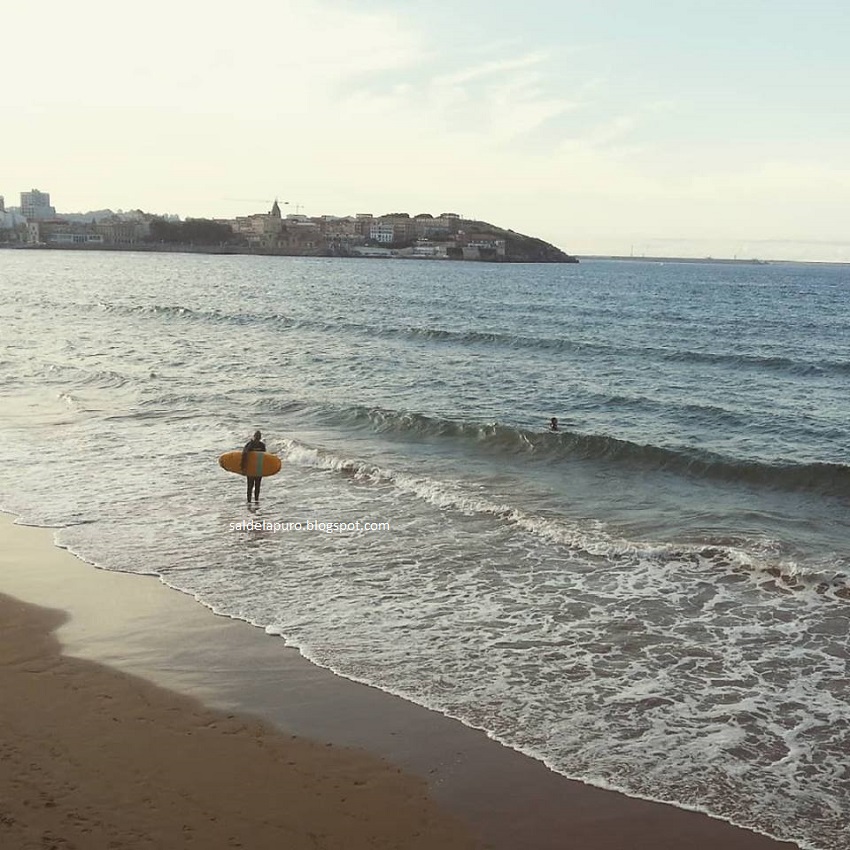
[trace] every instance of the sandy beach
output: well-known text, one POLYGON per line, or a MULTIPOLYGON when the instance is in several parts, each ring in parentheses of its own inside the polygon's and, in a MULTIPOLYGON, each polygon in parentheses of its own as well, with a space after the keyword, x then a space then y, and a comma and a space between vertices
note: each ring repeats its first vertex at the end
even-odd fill
POLYGON ((627 797, 576 783, 452 720, 319 669, 258 628, 213 614, 189 597, 164 587, 157 579, 98 570, 53 545, 52 531, 14 526, 10 517, 2 516, 0 530, 0 847, 18 850, 33 848, 327 848, 492 848, 496 850, 651 850, 680 849, 766 850, 793 847, 693 812, 627 797))

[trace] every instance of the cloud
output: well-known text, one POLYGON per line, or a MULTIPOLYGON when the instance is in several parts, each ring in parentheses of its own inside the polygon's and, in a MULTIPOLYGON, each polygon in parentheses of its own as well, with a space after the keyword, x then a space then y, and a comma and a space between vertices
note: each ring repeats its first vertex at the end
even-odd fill
POLYGON ((500 76, 517 70, 538 67, 548 57, 545 53, 535 52, 526 55, 513 58, 490 61, 456 71, 448 74, 435 76, 433 83, 437 88, 450 87, 489 77, 500 76))
POLYGON ((426 148, 450 150, 464 144, 466 150, 475 149, 476 158, 486 157, 488 152, 532 136, 549 122, 578 108, 576 100, 554 91, 547 74, 548 55, 543 52, 520 53, 516 55, 505 55, 473 65, 446 70, 455 60, 450 57, 423 56, 418 62, 408 66, 402 79, 397 69, 367 80, 355 80, 340 103, 343 114, 352 122, 356 116, 369 117, 363 129, 366 134, 384 139, 394 138, 402 146, 407 132, 417 139, 426 139, 426 148))
POLYGON ((26 85, 21 87, 28 103, 71 104, 179 106, 184 111, 215 108, 242 111, 295 98, 302 92, 323 91, 344 76, 387 71, 415 61, 420 51, 417 35, 392 15, 365 12, 316 0, 255 0, 247 14, 224 2, 146 0, 143 11, 128 21, 110 1, 92 0, 82 8, 58 4, 50 12, 49 26, 42 26, 42 7, 19 3, 10 13, 12 22, 4 21, 5 33, 13 36, 6 59, 10 67, 26 68, 26 85), (38 31, 38 53, 33 55, 30 34, 38 31))

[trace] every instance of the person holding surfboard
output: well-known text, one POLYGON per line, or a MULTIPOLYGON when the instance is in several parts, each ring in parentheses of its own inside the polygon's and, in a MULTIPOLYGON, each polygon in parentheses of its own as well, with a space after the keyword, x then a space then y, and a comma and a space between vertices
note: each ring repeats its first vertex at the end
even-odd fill
MULTIPOLYGON (((258 429, 254 434, 252 439, 248 441, 243 449, 242 454, 241 468, 244 474, 246 468, 249 452, 254 451, 266 451, 265 443, 261 439, 261 433, 258 429)), ((261 482, 263 478, 257 477, 247 476, 247 499, 250 504, 251 499, 252 489, 254 494, 254 502, 258 503, 261 482)))

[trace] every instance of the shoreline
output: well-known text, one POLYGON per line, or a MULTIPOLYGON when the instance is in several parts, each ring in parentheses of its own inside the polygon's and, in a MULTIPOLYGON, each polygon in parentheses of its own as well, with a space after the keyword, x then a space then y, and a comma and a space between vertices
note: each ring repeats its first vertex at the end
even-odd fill
POLYGON ((513 257, 491 258, 470 258, 392 253, 392 249, 387 249, 387 253, 302 252, 298 253, 229 245, 192 245, 177 243, 154 244, 136 243, 131 244, 81 245, 64 244, 58 245, 42 243, 0 244, 0 250, 23 251, 66 251, 87 253, 96 252, 132 252, 146 254, 160 253, 169 254, 198 254, 216 256, 249 256, 355 260, 370 259, 403 260, 424 260, 430 262, 446 262, 495 265, 576 265, 581 261, 573 255, 566 255, 570 259, 556 260, 532 260, 513 257))
POLYGON ((691 811, 599 789, 555 774, 541 763, 490 740, 484 733, 373 688, 344 679, 308 662, 282 641, 249 624, 216 615, 190 597, 165 586, 157 578, 100 570, 54 545, 52 530, 15 526, 10 515, 0 513, 0 592, 30 604, 67 612, 67 621, 55 632, 63 648, 63 660, 83 659, 148 681, 152 690, 170 689, 175 699, 196 698, 214 711, 227 711, 272 726, 283 736, 296 735, 326 746, 356 748, 398 768, 413 782, 426 782, 427 792, 451 824, 458 821, 484 845, 499 850, 552 850, 572 846, 588 850, 678 850, 687 843, 695 850, 776 850, 796 847, 691 811))
POLYGON ((198 254, 213 256, 236 256, 283 257, 309 259, 373 259, 424 260, 432 262, 479 263, 491 265, 574 265, 586 262, 636 262, 654 264, 691 264, 746 266, 787 265, 807 265, 844 267, 850 265, 849 260, 830 260, 767 258, 740 259, 727 257, 705 257, 606 255, 577 253, 569 255, 572 259, 556 261, 539 261, 508 259, 497 260, 479 259, 456 259, 441 257, 376 254, 285 253, 228 246, 200 246, 182 245, 149 247, 143 243, 89 246, 85 245, 61 245, 0 243, 0 250, 19 251, 49 251, 135 253, 198 254))

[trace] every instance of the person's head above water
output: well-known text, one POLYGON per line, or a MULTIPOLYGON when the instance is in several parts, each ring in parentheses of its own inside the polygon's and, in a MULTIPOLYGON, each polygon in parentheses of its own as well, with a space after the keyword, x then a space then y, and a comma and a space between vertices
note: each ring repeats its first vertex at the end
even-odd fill
POLYGON ((553 430, 558 430, 558 420, 556 417, 552 417, 550 421, 550 429, 553 430))
POLYGON ((253 438, 256 442, 257 441, 261 440, 261 432, 257 429, 254 433, 253 438))

